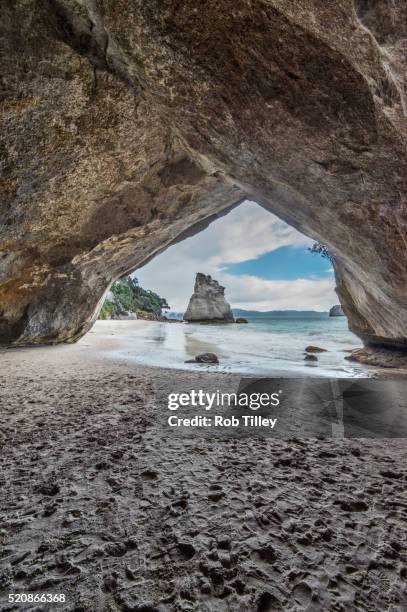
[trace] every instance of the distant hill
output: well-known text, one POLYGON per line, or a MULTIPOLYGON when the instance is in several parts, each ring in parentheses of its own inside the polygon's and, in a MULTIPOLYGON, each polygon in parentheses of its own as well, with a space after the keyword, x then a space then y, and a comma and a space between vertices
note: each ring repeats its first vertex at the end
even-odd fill
MULTIPOLYGON (((308 311, 286 310, 261 311, 238 309, 232 308, 232 311, 235 318, 239 317, 250 318, 269 318, 273 317, 278 318, 314 318, 329 317, 328 312, 308 311)), ((183 313, 173 311, 168 313, 166 317, 183 320, 183 313)))
POLYGON ((253 310, 236 309, 232 309, 233 313, 235 317, 258 318, 268 318, 272 317, 279 318, 319 318, 322 316, 328 317, 328 312, 307 311, 287 310, 258 311, 253 310))

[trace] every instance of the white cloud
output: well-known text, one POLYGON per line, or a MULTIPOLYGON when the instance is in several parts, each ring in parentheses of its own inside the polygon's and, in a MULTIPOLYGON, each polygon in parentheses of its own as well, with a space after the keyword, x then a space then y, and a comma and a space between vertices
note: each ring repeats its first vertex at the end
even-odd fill
POLYGON ((246 201, 226 216, 213 223, 201 236, 202 241, 209 247, 209 263, 215 265, 237 263, 257 258, 266 253, 284 246, 309 246, 314 242, 253 202, 246 201))
POLYGON ((227 295, 230 302, 236 307, 251 310, 286 310, 290 309, 299 310, 315 310, 320 311, 327 310, 338 301, 334 288, 333 278, 312 280, 306 279, 299 279, 290 281, 282 280, 267 280, 248 275, 236 276, 225 274, 221 281, 227 288, 227 295))
POLYGON ((325 279, 299 279, 291 281, 265 280, 254 276, 244 275, 238 276, 229 274, 222 269, 226 264, 237 263, 257 258, 266 253, 284 246, 309 246, 313 242, 253 202, 245 202, 226 216, 216 221, 201 233, 169 248, 135 273, 142 285, 166 297, 173 310, 181 311, 185 309, 192 291, 196 272, 210 274, 226 287, 226 297, 233 307, 261 310, 292 309, 311 310, 326 310, 338 301, 334 288, 334 281, 332 277, 325 279))

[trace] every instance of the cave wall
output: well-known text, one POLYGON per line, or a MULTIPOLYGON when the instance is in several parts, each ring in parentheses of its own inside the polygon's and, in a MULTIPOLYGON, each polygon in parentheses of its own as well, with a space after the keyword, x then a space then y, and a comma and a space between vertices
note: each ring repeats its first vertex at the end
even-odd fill
POLYGON ((365 342, 405 347, 407 330, 406 81, 407 8, 404 0, 226 0, 212 1, 138 0, 29 0, 12 2, 1 0, 1 68, 0 146, 2 163, 0 223, 0 342, 10 344, 73 341, 90 328, 101 300, 112 280, 143 263, 177 239, 249 197, 306 234, 325 243, 334 256, 338 293, 351 327, 365 342))

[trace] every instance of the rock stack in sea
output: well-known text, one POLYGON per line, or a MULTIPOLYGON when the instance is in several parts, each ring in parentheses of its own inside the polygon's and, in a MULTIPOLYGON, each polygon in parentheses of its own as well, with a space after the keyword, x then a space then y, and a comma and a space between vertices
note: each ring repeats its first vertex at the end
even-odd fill
POLYGON ((194 291, 190 299, 188 307, 183 317, 185 321, 192 322, 209 322, 234 323, 234 317, 230 305, 225 299, 225 288, 209 275, 197 273, 195 282, 194 291))
POLYGON ((338 304, 331 307, 329 314, 330 317, 345 316, 345 314, 343 310, 341 305, 338 304))

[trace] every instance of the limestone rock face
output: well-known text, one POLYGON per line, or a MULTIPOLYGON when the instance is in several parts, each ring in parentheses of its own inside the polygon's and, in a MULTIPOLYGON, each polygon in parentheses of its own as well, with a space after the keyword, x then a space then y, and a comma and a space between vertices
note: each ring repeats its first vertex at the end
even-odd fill
POLYGON ((333 305, 329 311, 329 316, 332 317, 345 316, 345 314, 343 310, 341 305, 333 305))
POLYGON ((338 295, 351 327, 366 343, 406 348, 407 226, 407 104, 406 71, 407 3, 403 0, 222 0, 204 5, 196 0, 103 0, 1 0, 0 69, 2 75, 0 97, 1 202, 0 207, 0 341, 4 344, 48 343, 75 340, 90 328, 110 282, 139 266, 172 243, 194 233, 248 196, 315 240, 325 243, 333 257, 338 295))
POLYGON ((193 295, 191 297, 186 311, 183 317, 185 321, 192 322, 234 322, 233 314, 230 305, 225 299, 225 288, 209 275, 197 273, 195 283, 193 295))

